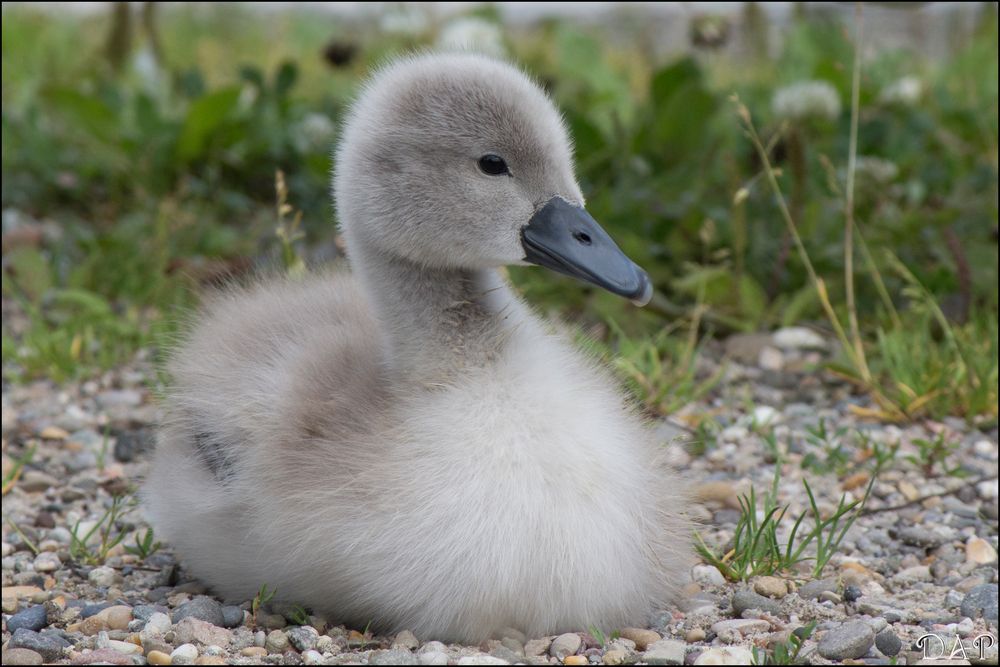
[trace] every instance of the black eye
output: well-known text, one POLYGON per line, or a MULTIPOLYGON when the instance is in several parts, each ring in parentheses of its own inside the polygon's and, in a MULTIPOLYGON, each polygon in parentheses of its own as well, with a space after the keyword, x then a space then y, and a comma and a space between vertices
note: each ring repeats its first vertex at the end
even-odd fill
POLYGON ((488 154, 481 157, 478 163, 481 170, 488 175, 498 175, 509 174, 509 170, 505 161, 500 156, 493 154, 488 154))

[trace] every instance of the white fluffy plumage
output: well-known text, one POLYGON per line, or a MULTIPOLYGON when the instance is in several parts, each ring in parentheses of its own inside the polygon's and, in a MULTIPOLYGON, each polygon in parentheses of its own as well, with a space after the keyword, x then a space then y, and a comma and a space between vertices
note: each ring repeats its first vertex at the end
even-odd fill
POLYGON ((301 281, 276 280, 213 295, 170 363, 174 380, 144 496, 155 529, 174 546, 187 568, 227 599, 247 600, 265 583, 283 600, 309 607, 333 621, 391 631, 410 629, 424 640, 480 641, 507 627, 532 635, 646 623, 649 612, 672 599, 688 566, 688 534, 683 487, 652 436, 606 372, 522 304, 495 268, 522 262, 519 232, 537 206, 554 195, 583 204, 573 173, 570 144, 558 112, 542 91, 516 68, 480 55, 418 55, 377 72, 354 106, 342 132, 334 191, 353 271, 321 274, 301 281), (475 167, 480 154, 503 154, 514 178, 487 176, 475 167))

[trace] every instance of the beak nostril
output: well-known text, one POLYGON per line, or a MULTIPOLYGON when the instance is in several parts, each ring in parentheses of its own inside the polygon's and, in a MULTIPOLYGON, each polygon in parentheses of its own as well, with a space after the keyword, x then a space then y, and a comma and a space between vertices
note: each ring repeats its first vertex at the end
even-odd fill
POLYGON ((578 232, 573 232, 573 237, 580 243, 584 245, 591 245, 592 241, 590 236, 584 232, 578 232))

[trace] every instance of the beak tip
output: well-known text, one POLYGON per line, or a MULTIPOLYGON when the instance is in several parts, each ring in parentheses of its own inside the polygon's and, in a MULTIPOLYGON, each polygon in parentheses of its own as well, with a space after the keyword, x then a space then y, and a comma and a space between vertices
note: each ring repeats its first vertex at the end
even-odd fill
POLYGON ((644 307, 651 301, 653 294, 653 287, 651 282, 647 276, 643 276, 643 287, 642 291, 638 296, 631 299, 631 302, 638 307, 644 307))

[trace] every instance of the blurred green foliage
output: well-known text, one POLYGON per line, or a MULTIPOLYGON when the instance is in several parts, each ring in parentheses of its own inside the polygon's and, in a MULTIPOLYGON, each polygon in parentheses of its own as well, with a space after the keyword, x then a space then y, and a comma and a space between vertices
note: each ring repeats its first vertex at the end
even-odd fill
MULTIPOLYGON (((25 7, 4 7, 2 200, 7 234, 9 210, 57 224, 56 238, 4 252, 4 295, 22 300, 30 324, 25 332, 4 328, 5 374, 74 375, 74 358, 82 371, 119 361, 193 302, 198 267, 220 263, 231 268, 281 253, 274 237, 275 172, 284 172, 287 200, 302 212, 302 227, 311 244, 330 243, 335 231, 328 184, 335 127, 362 78, 388 56, 435 44, 444 26, 435 18, 419 21, 420 8, 385 6, 384 16, 353 23, 308 11, 259 12, 236 6, 177 5, 157 11, 153 32, 135 30, 122 67, 108 56, 111 14, 70 15, 25 7)), ((610 39, 613 30, 551 19, 517 31, 498 28, 502 45, 547 87, 564 113, 576 145, 578 172, 591 212, 652 276, 661 294, 652 311, 636 311, 619 299, 535 270, 514 268, 509 272, 531 301, 571 317, 615 322, 617 352, 629 335, 648 338, 629 368, 643 367, 668 347, 661 334, 668 319, 697 322, 714 333, 763 329, 821 318, 819 301, 794 253, 755 154, 728 101, 733 92, 748 106, 766 141, 799 230, 838 310, 843 308, 844 204, 851 101, 852 28, 827 10, 800 10, 783 35, 780 54, 767 57, 768 27, 759 6, 744 5, 739 26, 750 52, 734 56, 716 47, 735 32, 722 17, 696 23, 689 55, 666 60, 655 55, 656 27, 623 17, 632 39, 610 39)), ((984 398, 986 412, 996 414, 997 210, 997 25, 995 4, 983 4, 972 35, 961 34, 949 57, 935 62, 923 56, 916 41, 910 50, 881 51, 865 59, 861 84, 855 212, 859 227, 907 323, 911 322, 906 279, 890 269, 885 249, 902 262, 950 318, 991 341, 993 393, 984 398)), ((895 377, 909 329, 919 333, 921 344, 942 343, 942 329, 919 308, 909 328, 894 326, 866 266, 856 268, 858 309, 880 370, 895 377)), ((912 382, 932 385, 949 368, 930 353, 912 382)), ((476 20, 498 24, 497 11, 480 7, 476 20)), ((690 364, 691 346, 677 345, 679 364, 690 364)), ((684 368, 664 374, 701 386, 684 368)))

